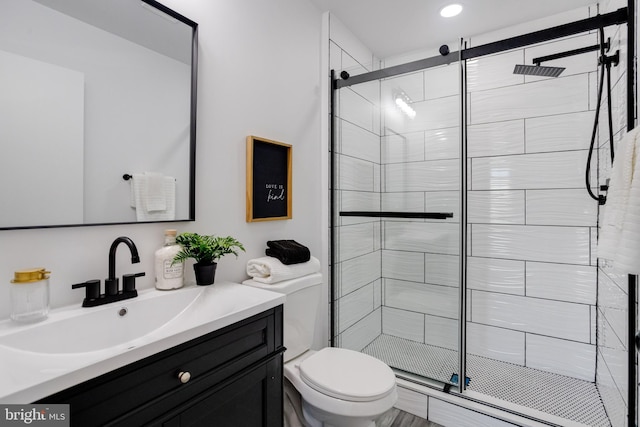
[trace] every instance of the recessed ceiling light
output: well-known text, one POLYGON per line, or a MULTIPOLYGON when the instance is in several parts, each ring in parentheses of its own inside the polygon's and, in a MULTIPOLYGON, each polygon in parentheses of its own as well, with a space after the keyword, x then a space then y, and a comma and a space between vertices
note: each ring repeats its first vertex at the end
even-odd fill
POLYGON ((440 10, 440 14, 442 17, 446 17, 446 18, 455 16, 461 13, 462 9, 463 9, 462 5, 458 4, 451 4, 444 7, 440 10))

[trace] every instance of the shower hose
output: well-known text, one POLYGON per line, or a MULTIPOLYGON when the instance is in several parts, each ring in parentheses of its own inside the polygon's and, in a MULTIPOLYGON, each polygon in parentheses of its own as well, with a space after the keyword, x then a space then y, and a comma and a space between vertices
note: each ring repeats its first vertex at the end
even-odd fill
POLYGON ((613 135, 612 112, 611 89, 611 67, 612 59, 607 57, 605 53, 604 30, 601 26, 599 30, 600 36, 600 69, 601 67, 599 86, 596 105, 595 117, 585 171, 585 184, 590 197, 599 202, 600 205, 604 205, 607 198, 603 195, 597 195, 592 192, 590 181, 591 161, 595 144, 599 121, 600 107, 603 91, 606 72, 607 90, 607 102, 609 141, 611 160, 613 164, 614 156, 614 146, 613 135))

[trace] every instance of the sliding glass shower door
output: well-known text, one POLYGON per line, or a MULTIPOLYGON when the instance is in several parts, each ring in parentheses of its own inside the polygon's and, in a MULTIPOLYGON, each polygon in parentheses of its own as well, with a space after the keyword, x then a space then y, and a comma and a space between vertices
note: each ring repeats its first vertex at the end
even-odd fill
POLYGON ((427 378, 446 384, 458 384, 460 329, 460 204, 461 189, 460 122, 460 75, 458 62, 425 70, 353 85, 346 85, 334 92, 333 169, 333 301, 335 305, 333 324, 334 344, 376 356, 400 372, 427 378))
MULTIPOLYGON (((514 65, 538 56, 599 42, 594 32, 474 57, 448 65, 426 66, 422 70, 386 77, 384 72, 367 74, 366 84, 360 76, 340 80, 334 93, 332 201, 333 345, 371 354, 393 367, 399 376, 454 392, 464 384, 463 398, 497 405, 503 410, 562 425, 567 420, 600 427, 614 425, 606 408, 624 408, 615 383, 625 374, 612 369, 621 353, 617 340, 612 344, 609 319, 620 312, 598 303, 598 278, 595 252, 598 207, 583 188, 588 144, 596 104, 597 58, 593 55, 563 60, 564 75, 558 79, 513 74, 514 65)), ((593 167, 591 183, 598 182, 593 167)))

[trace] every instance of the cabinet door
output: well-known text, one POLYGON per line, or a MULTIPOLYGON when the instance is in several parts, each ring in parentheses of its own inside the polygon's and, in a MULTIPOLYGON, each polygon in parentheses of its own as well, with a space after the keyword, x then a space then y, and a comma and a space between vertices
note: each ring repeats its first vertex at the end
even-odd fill
POLYGON ((160 420, 152 425, 167 427, 236 427, 240 426, 255 427, 282 427, 282 366, 281 355, 247 371, 231 382, 222 385, 181 407, 171 415, 160 420))

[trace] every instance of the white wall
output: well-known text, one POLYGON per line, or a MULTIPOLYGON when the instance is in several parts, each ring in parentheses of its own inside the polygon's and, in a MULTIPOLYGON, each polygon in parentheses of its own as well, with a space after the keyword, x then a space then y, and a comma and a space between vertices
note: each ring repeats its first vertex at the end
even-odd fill
MULTIPOLYGON (((118 250, 118 274, 145 271, 148 275, 139 280, 139 288, 153 287, 153 252, 163 243, 163 230, 170 226, 182 231, 233 235, 246 245, 247 251, 236 260, 233 256, 221 259, 216 280, 240 281, 246 278, 245 263, 250 258, 263 255, 268 239, 292 238, 306 245, 325 265, 327 249, 322 247, 327 225, 319 220, 326 207, 326 198, 321 195, 321 171, 320 118, 321 92, 319 86, 319 61, 321 14, 310 2, 297 0, 241 1, 170 0, 163 3, 199 23, 198 145, 197 152, 196 222, 180 223, 0 231, 0 278, 6 285, 0 287, 0 319, 9 315, 8 283, 16 269, 42 265, 51 270, 52 305, 79 304, 84 296, 82 290, 71 290, 71 284, 95 278, 105 279, 107 272, 107 256, 110 243, 121 234, 132 237, 140 252, 142 263, 132 266, 125 247, 118 250), (293 144, 293 219, 285 221, 245 223, 245 137, 251 134, 293 144)), ((326 329, 321 329, 317 343, 326 343, 326 329)))

